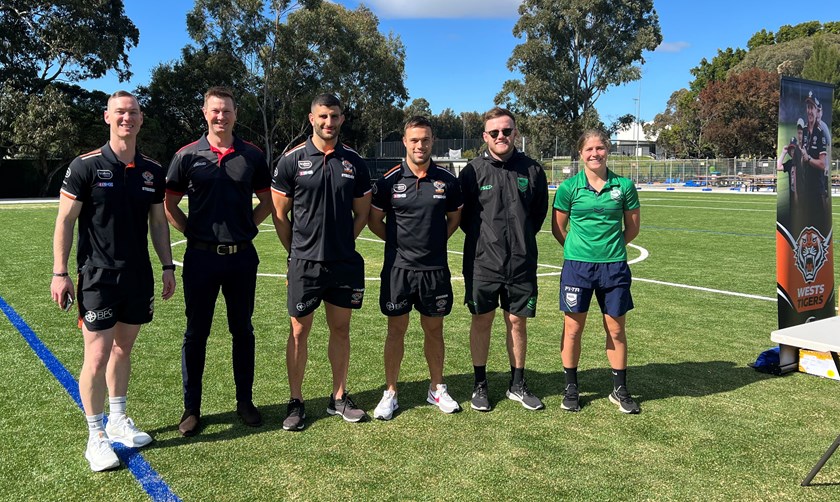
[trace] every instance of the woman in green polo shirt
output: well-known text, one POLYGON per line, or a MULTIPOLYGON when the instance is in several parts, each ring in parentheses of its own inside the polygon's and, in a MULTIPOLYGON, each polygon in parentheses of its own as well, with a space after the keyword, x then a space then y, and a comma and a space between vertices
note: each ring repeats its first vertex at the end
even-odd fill
POLYGON ((564 312, 564 330, 561 352, 566 382, 562 408, 569 411, 580 411, 577 370, 581 349, 581 338, 593 292, 603 314, 606 337, 606 352, 612 371, 614 385, 608 399, 624 413, 639 413, 640 409, 627 390, 626 381, 627 349, 625 329, 625 314, 634 307, 630 291, 631 275, 627 260, 626 245, 639 234, 640 222, 640 209, 637 192, 632 181, 617 175, 606 167, 610 144, 608 136, 603 131, 587 130, 578 141, 580 160, 584 167, 579 173, 561 184, 555 194, 552 233, 565 250, 560 289, 560 310, 564 312))

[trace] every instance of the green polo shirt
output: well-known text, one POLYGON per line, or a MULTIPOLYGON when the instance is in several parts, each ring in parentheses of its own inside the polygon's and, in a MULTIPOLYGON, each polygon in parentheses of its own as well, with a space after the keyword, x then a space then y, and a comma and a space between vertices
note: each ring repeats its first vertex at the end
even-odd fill
POLYGON ((556 191, 553 208, 569 213, 569 229, 564 246, 564 259, 596 263, 606 263, 626 261, 627 256, 623 233, 624 212, 640 208, 638 194, 632 181, 617 175, 608 169, 608 178, 602 190, 597 193, 589 185, 583 170, 560 185, 556 191))

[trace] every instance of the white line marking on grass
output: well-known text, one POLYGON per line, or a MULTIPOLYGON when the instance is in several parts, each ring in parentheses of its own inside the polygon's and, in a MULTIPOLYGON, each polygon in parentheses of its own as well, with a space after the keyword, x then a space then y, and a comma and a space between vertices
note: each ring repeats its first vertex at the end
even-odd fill
MULTIPOLYGON (((760 300, 769 301, 776 301, 776 298, 765 297, 761 296, 690 285, 642 278, 634 277, 633 280, 642 282, 694 290, 719 294, 760 300)), ((635 264, 645 260, 651 255, 645 248, 631 243, 627 245, 640 251, 640 256, 632 260, 628 261, 628 264, 635 264)), ((547 277, 560 275, 561 266, 546 264, 538 264, 538 267, 548 268, 557 270, 557 272, 552 272, 537 274, 538 277, 547 277)), ((285 278, 286 274, 272 273, 257 273, 258 276, 266 277, 285 278)), ((358 240, 372 242, 385 243, 381 239, 377 239, 363 237, 359 237, 358 240)), ((185 239, 171 243, 171 247, 186 243, 185 239)), ((365 277, 365 281, 380 281, 380 277, 365 277)), ((452 276, 451 280, 462 281, 463 276, 452 276)), ((448 253, 459 255, 463 255, 463 252, 448 250, 448 253)), ((183 266, 183 263, 173 260, 176 265, 183 266)), ((540 231, 547 233, 549 231, 540 231)))
POLYGON ((645 204, 644 207, 658 207, 667 208, 690 209, 700 209, 718 211, 735 211, 758 212, 776 212, 776 208, 770 209, 760 209, 742 208, 720 207, 694 206, 669 205, 659 204, 645 204))

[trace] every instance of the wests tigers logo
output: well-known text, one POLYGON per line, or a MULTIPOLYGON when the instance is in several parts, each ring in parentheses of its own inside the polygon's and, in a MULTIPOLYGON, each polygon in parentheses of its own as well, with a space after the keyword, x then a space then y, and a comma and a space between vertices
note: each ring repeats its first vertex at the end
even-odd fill
POLYGON ((802 275, 806 283, 811 283, 815 281, 818 272, 827 261, 829 243, 814 226, 808 226, 803 229, 796 241, 796 246, 794 250, 795 260, 795 265, 802 275))

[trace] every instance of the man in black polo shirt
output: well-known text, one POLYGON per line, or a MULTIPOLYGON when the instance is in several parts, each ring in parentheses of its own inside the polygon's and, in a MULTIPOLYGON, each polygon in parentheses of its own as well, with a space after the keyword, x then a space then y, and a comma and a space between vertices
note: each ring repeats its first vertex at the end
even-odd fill
POLYGON ((389 318, 384 354, 386 389, 374 413, 375 419, 390 420, 398 406, 396 387, 404 351, 404 339, 412 306, 420 313, 424 337, 424 349, 431 380, 426 399, 445 413, 457 412, 461 407, 450 396, 443 378, 444 357, 443 318, 451 312, 453 295, 447 257, 447 240, 458 227, 462 202, 460 188, 456 178, 447 170, 437 166, 431 159, 433 140, 432 125, 426 117, 416 116, 409 119, 404 126, 403 142, 406 148, 406 160, 385 174, 374 186, 368 225, 371 231, 385 241, 385 258, 381 276, 380 309, 389 318))
POLYGON ((187 249, 184 256, 183 278, 187 323, 182 349, 182 374, 185 409, 178 430, 185 436, 196 435, 200 426, 202 384, 207 340, 209 336, 216 300, 220 289, 225 299, 229 329, 232 336, 232 356, 238 415, 246 425, 256 427, 262 425, 262 418, 252 399, 255 358, 255 339, 251 320, 254 308, 257 267, 260 261, 251 240, 258 234, 258 226, 272 211, 270 196, 270 177, 265 157, 259 148, 238 138, 233 132, 236 119, 236 107, 232 93, 225 88, 213 87, 205 93, 203 111, 209 130, 201 139, 182 148, 172 159, 167 177, 165 207, 169 222, 187 237, 187 249), (178 205, 184 194, 188 194, 189 216, 185 215, 178 205), (259 203, 254 207, 252 197, 255 192, 259 203))
POLYGON ((465 234, 463 265, 465 281, 465 301, 472 315, 470 330, 470 345, 475 375, 475 385, 471 403, 473 410, 490 411, 486 373, 491 331, 497 306, 504 310, 511 379, 506 395, 531 410, 543 409, 543 403, 526 387, 524 372, 527 343, 527 318, 535 316, 537 299, 537 251, 536 237, 545 219, 548 208, 548 196, 546 176, 540 164, 517 150, 514 145, 517 131, 514 116, 507 110, 495 107, 484 114, 485 128, 483 135, 488 150, 473 160, 461 171, 459 179, 464 197, 461 226, 465 234))
POLYGON ((71 307, 74 295, 68 265, 75 223, 79 222, 77 264, 79 268, 77 297, 84 341, 84 360, 79 377, 79 392, 89 428, 89 438, 85 454, 92 470, 100 471, 117 467, 120 463, 112 448, 112 441, 131 447, 140 447, 150 443, 153 438, 138 429, 126 414, 126 397, 130 373, 130 354, 142 324, 150 322, 153 316, 154 281, 148 250, 147 235, 151 235, 153 246, 163 266, 163 300, 170 298, 175 290, 174 266, 172 262, 168 227, 163 208, 165 173, 159 163, 137 152, 135 139, 144 120, 137 100, 126 91, 118 91, 110 97, 103 118, 110 128, 110 140, 101 148, 76 158, 67 170, 62 187, 53 245, 54 261, 51 288, 52 299, 67 311, 71 307), (109 396, 110 413, 106 427, 103 413, 106 388, 109 396))
POLYGON ((364 292, 364 261, 355 250, 355 239, 366 225, 370 204, 370 179, 367 166, 355 151, 340 143, 338 135, 345 116, 340 102, 334 95, 321 94, 312 101, 309 119, 314 132, 306 142, 286 152, 279 160, 273 173, 272 194, 276 217, 275 224, 280 241, 289 254, 288 269, 287 307, 291 318, 291 329, 287 345, 286 359, 290 390, 290 398, 283 426, 284 430, 301 430, 304 426, 305 414, 302 387, 308 351, 308 337, 313 323, 313 313, 324 299, 330 335, 328 353, 333 375, 333 389, 327 409, 329 415, 338 415, 348 422, 359 422, 367 416, 351 399, 346 389, 350 349, 349 330, 352 309, 361 309, 364 292))

